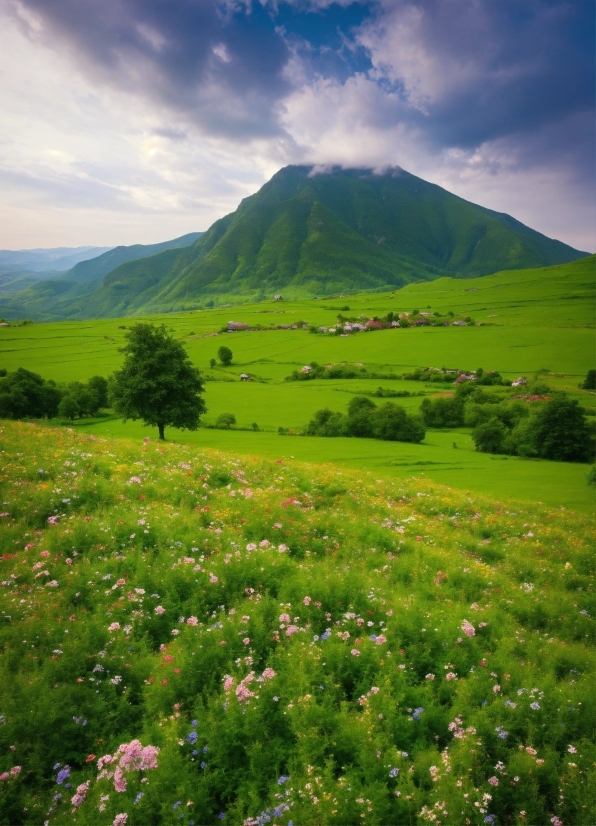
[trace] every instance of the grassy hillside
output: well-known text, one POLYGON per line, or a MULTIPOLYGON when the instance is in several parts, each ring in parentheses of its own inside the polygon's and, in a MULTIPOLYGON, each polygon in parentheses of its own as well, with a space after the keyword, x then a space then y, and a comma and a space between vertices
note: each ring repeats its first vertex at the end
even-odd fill
POLYGON ((391 288, 448 275, 469 279, 506 269, 539 267, 572 261, 586 254, 546 237, 508 216, 477 206, 398 168, 379 175, 367 169, 334 170, 315 175, 310 167, 289 166, 281 170, 254 195, 243 200, 235 212, 218 221, 188 249, 139 258, 137 248, 118 248, 97 259, 97 263, 71 271, 78 286, 46 288, 0 297, 0 313, 14 317, 19 314, 44 318, 76 318, 133 315, 187 309, 249 300, 260 301, 281 291, 290 299, 391 288), (94 291, 81 301, 92 283, 94 291))
POLYGON ((0 812, 5 823, 152 824, 337 824, 592 824, 594 820, 594 603, 593 537, 587 519, 558 510, 499 503, 424 483, 380 482, 374 475, 251 459, 178 445, 105 440, 31 425, 3 423, 0 434, 3 513, 0 670, 1 713, 0 812))

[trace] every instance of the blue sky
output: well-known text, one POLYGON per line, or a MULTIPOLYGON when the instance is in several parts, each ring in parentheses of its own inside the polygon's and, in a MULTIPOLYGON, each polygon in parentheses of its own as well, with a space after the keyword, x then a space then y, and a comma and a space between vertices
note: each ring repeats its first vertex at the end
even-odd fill
POLYGON ((477 203, 511 214, 540 231, 586 250, 596 250, 594 194, 594 4, 580 0, 380 0, 359 2, 317 0, 0 0, 0 248, 153 242, 209 226, 288 162, 378 167, 396 164, 477 203))

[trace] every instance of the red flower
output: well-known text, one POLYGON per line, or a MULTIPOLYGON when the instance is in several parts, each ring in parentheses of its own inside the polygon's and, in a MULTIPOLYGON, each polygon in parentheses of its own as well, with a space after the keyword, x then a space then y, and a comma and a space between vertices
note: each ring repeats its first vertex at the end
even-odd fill
POLYGON ((89 754, 85 761, 87 763, 91 762, 96 759, 96 756, 93 754, 89 754))

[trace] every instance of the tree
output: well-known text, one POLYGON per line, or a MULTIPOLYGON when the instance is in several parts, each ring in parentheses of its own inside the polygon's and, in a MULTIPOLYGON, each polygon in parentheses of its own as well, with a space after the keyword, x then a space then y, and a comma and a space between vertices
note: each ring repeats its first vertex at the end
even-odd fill
POLYGON ((590 369, 587 374, 585 379, 581 386, 584 389, 588 390, 592 390, 596 389, 596 369, 590 369))
POLYGON ((211 358, 209 363, 212 370, 215 367, 217 362, 215 358, 211 358))
POLYGON ((53 418, 56 414, 62 393, 58 390, 53 382, 47 382, 39 375, 23 368, 19 368, 0 380, 0 416, 15 419, 26 417, 40 418, 44 417, 53 418))
POLYGON ((62 399, 58 407, 58 414, 62 417, 67 419, 72 422, 75 417, 80 414, 80 407, 74 395, 68 392, 62 399))
POLYGON ((374 437, 383 440, 419 443, 425 438, 426 430, 421 417, 409 416, 404 408, 389 402, 376 409, 372 418, 372 433, 374 437))
POLYGON ((215 423, 216 428, 220 428, 229 429, 231 426, 236 424, 236 418, 234 414, 230 413, 221 413, 218 417, 215 423))
POLYGON ((507 429, 497 417, 493 417, 486 422, 478 425, 473 431, 472 436, 478 451, 490 453, 500 453, 504 451, 505 440, 508 433, 507 429))
POLYGON ((532 438, 539 456, 544 458, 561 461, 586 461, 594 457, 594 443, 584 417, 582 409, 576 400, 572 400, 563 396, 551 400, 540 409, 530 423, 532 438))
POLYGON ((103 408, 108 406, 108 381, 102 376, 97 375, 90 378, 87 384, 88 389, 92 392, 96 394, 98 408, 103 408))
POLYGON ((165 426, 194 430, 198 428, 200 415, 206 412, 205 402, 201 396, 204 387, 200 372, 191 362, 183 345, 173 339, 164 325, 157 327, 150 323, 136 323, 126 334, 127 344, 121 351, 125 357, 123 367, 112 375, 110 386, 110 393, 114 409, 125 419, 142 419, 145 425, 157 426, 160 440, 164 439, 165 426))
POLYGON ((232 352, 229 348, 225 346, 221 346, 218 351, 218 357, 221 362, 224 366, 228 366, 232 361, 233 356, 232 352))
POLYGON ((371 412, 377 409, 375 403, 365 396, 356 396, 348 403, 348 417, 347 424, 349 435, 364 438, 372 436, 372 425, 371 412))

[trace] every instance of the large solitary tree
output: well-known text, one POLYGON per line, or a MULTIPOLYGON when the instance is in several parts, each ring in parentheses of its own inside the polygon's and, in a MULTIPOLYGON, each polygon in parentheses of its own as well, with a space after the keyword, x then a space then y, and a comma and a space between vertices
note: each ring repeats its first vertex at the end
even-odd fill
POLYGON ((125 419, 142 419, 145 425, 157 426, 161 441, 164 437, 165 426, 194 430, 198 428, 200 414, 207 412, 202 395, 204 387, 199 370, 192 364, 182 344, 174 340, 164 325, 157 327, 150 323, 136 323, 126 335, 127 343, 121 350, 125 357, 123 367, 112 375, 110 386, 110 395, 114 409, 125 419))

